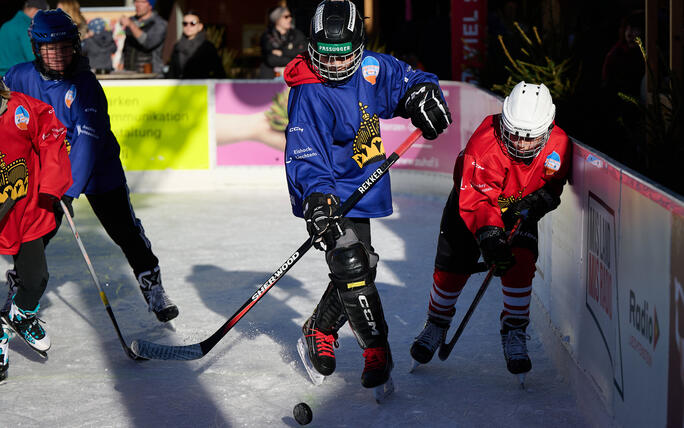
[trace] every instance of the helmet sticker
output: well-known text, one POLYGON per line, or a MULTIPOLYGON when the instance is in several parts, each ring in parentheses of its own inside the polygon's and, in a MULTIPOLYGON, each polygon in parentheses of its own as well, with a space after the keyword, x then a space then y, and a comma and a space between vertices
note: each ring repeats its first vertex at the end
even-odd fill
POLYGON ((72 104, 75 99, 77 90, 76 89, 75 85, 71 85, 71 86, 65 95, 65 103, 68 109, 69 108, 70 108, 72 104))
POLYGON ((379 74, 380 66, 378 60, 371 56, 367 56, 367 57, 363 59, 361 66, 364 79, 375 86, 377 77, 379 74))
POLYGON ((546 175, 552 175, 560 169, 561 164, 561 160, 559 154, 555 151, 548 155, 544 162, 545 172, 546 175))
POLYGON ((354 3, 350 1, 348 3, 350 6, 350 10, 349 19, 347 27, 352 33, 354 31, 356 16, 356 7, 354 3))
POLYGON ((29 113, 24 106, 20 105, 15 109, 15 125, 21 130, 27 130, 30 117, 29 113))
POLYGON ((317 50, 322 53, 327 54, 348 54, 352 52, 352 43, 350 42, 338 44, 323 43, 319 42, 317 44, 317 50))
POLYGON ((320 32, 323 28, 323 17, 324 3, 322 2, 317 9, 315 13, 314 20, 314 33, 316 33, 320 32))

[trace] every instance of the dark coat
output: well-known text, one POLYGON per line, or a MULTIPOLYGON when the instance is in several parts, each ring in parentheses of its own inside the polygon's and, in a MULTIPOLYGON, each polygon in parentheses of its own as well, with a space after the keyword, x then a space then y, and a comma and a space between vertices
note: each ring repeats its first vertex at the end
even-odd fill
POLYGON ((260 78, 273 78, 274 74, 273 67, 284 67, 300 53, 306 50, 307 42, 307 38, 301 31, 293 28, 283 35, 271 26, 261 37, 262 62, 259 75, 260 78), (273 54, 273 50, 281 50, 283 55, 279 56, 273 54))
POLYGON ((170 78, 185 79, 225 78, 226 76, 221 59, 214 45, 205 38, 205 32, 200 32, 195 38, 191 40, 184 36, 175 44, 169 64, 169 68, 166 77, 170 78))
POLYGON ((91 69, 100 70, 111 71, 113 68, 111 55, 116 52, 117 48, 116 44, 113 39, 111 31, 103 31, 83 40, 82 45, 82 54, 88 58, 91 69))

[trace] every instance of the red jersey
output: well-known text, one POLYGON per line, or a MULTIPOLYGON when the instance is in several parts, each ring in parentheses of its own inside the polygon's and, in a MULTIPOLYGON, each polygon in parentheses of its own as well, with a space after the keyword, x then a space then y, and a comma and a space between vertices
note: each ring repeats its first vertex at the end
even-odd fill
POLYGON ((502 143, 497 139, 500 115, 491 115, 485 119, 471 137, 466 146, 457 159, 454 170, 454 187, 458 188, 459 212, 466 225, 473 234, 483 226, 491 226, 504 227, 501 214, 511 203, 516 201, 548 184, 552 191, 559 195, 566 180, 571 162, 571 146, 567 134, 557 126, 552 129, 549 140, 529 165, 511 159, 502 143))
POLYGON ((66 128, 56 117, 53 108, 47 104, 21 93, 11 91, 11 97, 7 104, 7 109, 0 117, 0 185, 2 189, 0 196, 0 204, 11 198, 17 202, 0 223, 0 254, 17 254, 21 244, 44 236, 55 228, 55 221, 51 202, 46 198, 39 198, 39 193, 61 198, 65 191, 72 185, 71 170, 66 145, 66 128))

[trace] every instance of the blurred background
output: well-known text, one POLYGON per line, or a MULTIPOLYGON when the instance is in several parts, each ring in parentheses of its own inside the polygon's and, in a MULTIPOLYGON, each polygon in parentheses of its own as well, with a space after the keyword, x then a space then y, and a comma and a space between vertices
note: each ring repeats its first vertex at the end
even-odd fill
MULTIPOLYGON (((391 54, 415 67, 434 73, 442 80, 466 81, 504 97, 518 80, 543 81, 551 90, 558 109, 556 121, 570 135, 678 193, 684 194, 684 175, 680 166, 684 161, 684 144, 682 108, 682 80, 684 72, 684 2, 679 0, 442 0, 353 0, 366 19, 367 49, 391 54)), ((260 39, 272 23, 269 16, 277 6, 285 6, 291 12, 294 27, 308 37, 310 20, 319 0, 249 0, 157 0, 153 9, 169 24, 162 57, 166 64, 170 61, 174 45, 183 34, 183 14, 191 9, 202 18, 207 37, 216 47, 227 77, 231 79, 257 79, 265 57, 260 39)), ((84 17, 133 15, 134 0, 81 0, 80 4, 84 17)), ((0 23, 10 20, 24 4, 24 0, 0 0, 0 23)), ((50 7, 55 7, 58 0, 49 0, 50 7)))

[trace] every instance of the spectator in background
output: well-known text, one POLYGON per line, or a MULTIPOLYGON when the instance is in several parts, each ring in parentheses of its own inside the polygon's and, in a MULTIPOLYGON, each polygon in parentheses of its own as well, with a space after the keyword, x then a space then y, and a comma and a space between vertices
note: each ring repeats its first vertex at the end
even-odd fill
POLYGON ((166 77, 181 79, 225 78, 226 74, 216 48, 206 37, 203 25, 197 13, 189 10, 184 16, 182 21, 183 31, 181 38, 174 46, 166 77))
POLYGON ((45 10, 50 8, 46 0, 26 0, 22 10, 18 11, 12 19, 4 23, 0 28, 0 70, 0 76, 4 75, 11 66, 20 63, 34 60, 35 57, 33 53, 30 40, 27 32, 33 17, 39 10, 45 10))
POLYGON ((88 57, 90 68, 97 74, 109 73, 113 69, 112 60, 112 54, 116 52, 117 48, 116 44, 113 38, 112 32, 107 30, 105 20, 99 17, 91 20, 87 25, 87 36, 82 42, 82 55, 88 57))
POLYGON ((69 15, 77 26, 80 35, 82 39, 87 36, 88 28, 87 22, 84 16, 81 14, 79 1, 75 0, 60 0, 57 4, 56 8, 60 8, 69 15))
POLYGON ((163 67, 162 50, 168 23, 153 10, 156 0, 134 0, 134 6, 137 13, 132 17, 122 16, 119 23, 124 27, 126 35, 123 51, 123 66, 125 70, 140 72, 145 71, 145 64, 151 64, 152 73, 161 73, 163 67))
POLYGON ((292 15, 290 11, 287 7, 277 7, 270 12, 269 17, 270 25, 261 38, 262 62, 260 67, 259 78, 273 78, 282 75, 285 66, 300 53, 306 49, 307 43, 307 38, 303 33, 294 27, 292 15))

